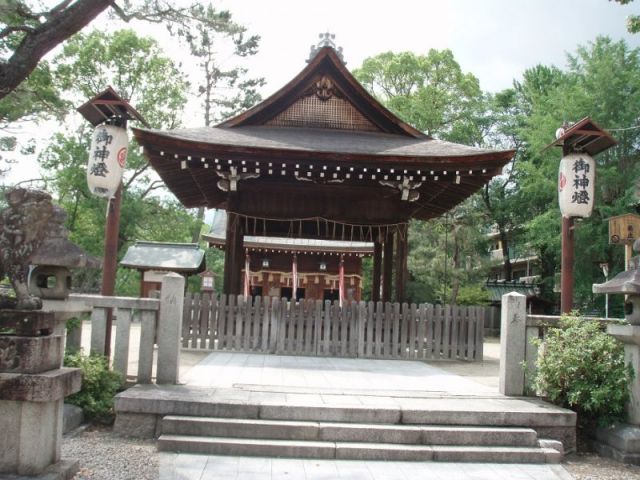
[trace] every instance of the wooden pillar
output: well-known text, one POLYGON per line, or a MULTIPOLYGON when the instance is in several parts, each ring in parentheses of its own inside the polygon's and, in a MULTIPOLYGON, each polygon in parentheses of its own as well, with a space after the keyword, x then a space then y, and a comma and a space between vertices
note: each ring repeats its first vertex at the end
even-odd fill
POLYGON ((561 249, 562 253, 561 258, 561 312, 569 314, 573 308, 573 278, 574 256, 574 222, 573 218, 562 217, 561 249))
POLYGON ((228 295, 230 294, 239 295, 242 289, 242 278, 241 271, 244 264, 243 237, 240 219, 237 214, 227 211, 227 218, 224 272, 224 281, 223 292, 228 295))
POLYGON ((384 240, 384 255, 383 262, 382 285, 382 301, 385 302, 391 301, 392 287, 393 254, 394 239, 394 235, 392 231, 387 231, 384 240))
POLYGON ((407 265, 408 249, 408 229, 406 223, 405 225, 399 226, 397 231, 396 264, 396 301, 401 303, 406 301, 406 288, 408 273, 407 265))
POLYGON ((378 240, 374 242, 373 268, 372 291, 371 299, 374 303, 380 301, 381 272, 382 268, 381 261, 382 263, 382 243, 378 240))

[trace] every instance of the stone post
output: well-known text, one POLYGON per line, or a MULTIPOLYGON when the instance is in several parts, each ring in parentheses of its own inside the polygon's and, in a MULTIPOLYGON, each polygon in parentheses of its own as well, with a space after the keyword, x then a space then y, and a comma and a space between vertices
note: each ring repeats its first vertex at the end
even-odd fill
POLYGON ((11 310, 0 310, 0 326, 12 333, 0 333, 0 474, 41 475, 46 476, 49 466, 66 474, 69 479, 77 470, 77 462, 61 462, 60 451, 62 436, 63 404, 64 397, 80 390, 82 377, 79 369, 60 368, 63 352, 63 336, 53 334, 56 329, 54 316, 51 312, 11 310))
POLYGON ((161 291, 161 300, 158 327, 158 354, 156 383, 161 384, 177 384, 179 379, 179 368, 180 350, 185 280, 180 274, 170 273, 163 277, 161 291))
POLYGON ((526 296, 513 292, 502 296, 501 326, 500 347, 499 390, 501 394, 512 396, 524 396, 525 380, 525 372, 523 365, 525 358, 526 336, 526 296))

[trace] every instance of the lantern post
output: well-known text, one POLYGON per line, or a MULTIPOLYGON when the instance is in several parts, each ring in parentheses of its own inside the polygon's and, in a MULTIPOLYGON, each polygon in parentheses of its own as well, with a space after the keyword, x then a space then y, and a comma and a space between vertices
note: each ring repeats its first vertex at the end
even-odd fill
MULTIPOLYGON (((128 147, 128 138, 126 130, 128 120, 137 120, 148 126, 143 117, 125 100, 120 97, 111 86, 77 109, 95 128, 87 169, 87 180, 91 193, 108 199, 105 232, 103 267, 101 294, 105 296, 112 296, 115 290, 120 213, 122 197, 122 176, 125 166, 128 147)), ((104 355, 110 358, 113 313, 111 309, 107 309, 104 355)))
POLYGON ((574 264, 574 221, 575 217, 588 218, 591 214, 593 209, 595 197, 595 161, 592 157, 613 146, 618 142, 607 132, 596 125, 590 118, 587 117, 572 125, 566 125, 556 131, 556 141, 548 146, 562 146, 563 157, 560 163, 558 182, 559 203, 562 216, 562 229, 561 238, 562 242, 561 263, 561 313, 570 313, 573 308, 574 264))

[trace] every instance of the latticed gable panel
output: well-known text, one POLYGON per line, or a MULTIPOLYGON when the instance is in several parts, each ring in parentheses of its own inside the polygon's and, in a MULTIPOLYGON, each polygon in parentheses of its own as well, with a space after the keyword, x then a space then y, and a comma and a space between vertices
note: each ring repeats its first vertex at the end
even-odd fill
POLYGON ((269 126, 292 127, 323 128, 358 131, 378 132, 382 130, 362 114, 336 87, 330 77, 324 76, 314 82, 312 87, 306 90, 302 97, 298 99, 281 112, 264 124, 269 126))

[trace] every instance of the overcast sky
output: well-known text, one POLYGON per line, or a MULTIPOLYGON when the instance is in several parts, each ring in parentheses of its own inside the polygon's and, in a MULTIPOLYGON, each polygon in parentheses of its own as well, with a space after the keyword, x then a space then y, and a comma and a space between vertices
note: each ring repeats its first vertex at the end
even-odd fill
MULTIPOLYGON (((640 13, 640 1, 626 6, 607 0, 424 0, 365 1, 329 0, 312 2, 299 0, 220 0, 214 3, 218 8, 230 10, 235 20, 248 28, 248 33, 262 36, 259 53, 247 61, 251 76, 263 76, 267 82, 261 93, 266 97, 284 85, 304 67, 311 45, 317 43, 319 33, 328 31, 335 34, 337 45, 343 47, 344 57, 350 70, 359 67, 364 59, 385 51, 425 53, 431 48, 452 50, 463 70, 479 77, 482 90, 494 92, 508 87, 528 68, 538 64, 565 66, 566 54, 591 41, 598 35, 607 35, 616 40, 624 38, 632 48, 640 46, 640 36, 626 33, 626 17, 631 13, 640 13)), ((133 25, 142 34, 154 36, 174 59, 184 61, 184 48, 169 36, 164 28, 140 23, 133 25)), ((25 159, 21 168, 14 168, 10 178, 4 180, 11 183, 33 177, 34 159, 25 159)), ((184 121, 185 126, 202 126, 201 115, 186 114, 184 121)), ((38 138, 39 148, 46 144, 46 138, 38 138)), ((104 14, 91 28, 103 24, 104 14)), ((41 127, 39 133, 49 130, 41 127)), ((191 3, 179 0, 174 3, 191 3)))
POLYGON ((259 53, 252 61, 252 73, 268 80, 264 94, 273 93, 303 68, 311 45, 317 42, 317 33, 328 31, 336 34, 336 44, 343 47, 345 59, 350 69, 358 67, 365 58, 385 51, 426 53, 430 48, 451 49, 464 71, 472 73, 478 77, 484 90, 495 91, 506 88, 528 68, 539 63, 565 66, 566 52, 573 52, 578 45, 586 44, 601 33, 616 39, 625 38, 630 46, 640 46, 640 36, 627 34, 625 20, 629 13, 640 13, 640 2, 625 6, 606 0, 421 0, 368 1, 328 0, 317 2, 294 0, 223 0, 215 4, 231 11, 234 17, 252 33, 262 36, 259 53))

